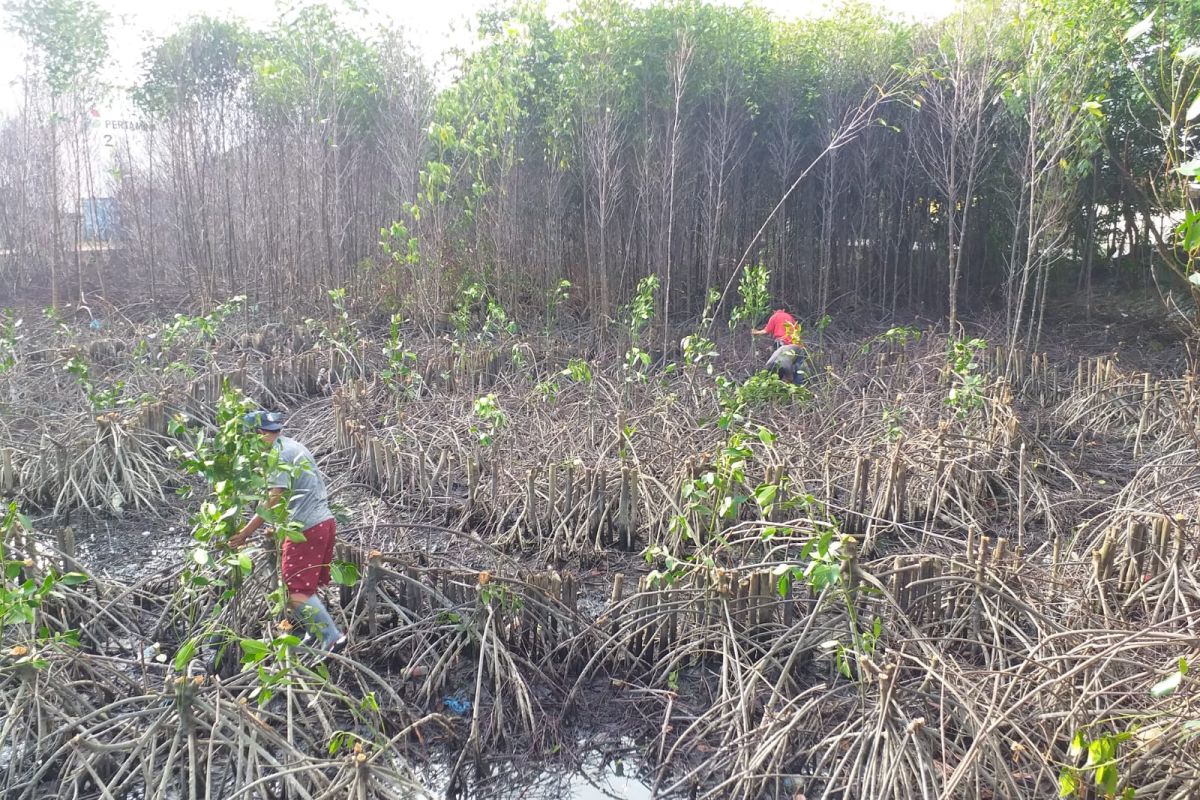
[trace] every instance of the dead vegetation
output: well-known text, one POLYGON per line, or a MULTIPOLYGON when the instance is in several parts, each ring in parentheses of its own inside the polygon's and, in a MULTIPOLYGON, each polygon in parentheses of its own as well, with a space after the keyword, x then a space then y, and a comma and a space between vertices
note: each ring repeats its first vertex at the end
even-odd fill
MULTIPOLYGON (((1086 751, 1112 746, 1115 787, 1153 798, 1190 798, 1198 784, 1192 691, 1160 688, 1196 650, 1196 396, 1193 378, 1132 375, 1106 359, 1054 364, 1039 354, 981 352, 978 402, 965 409, 945 403, 952 382, 944 339, 832 341, 816 352, 808 396, 777 402, 751 397, 722 425, 731 401, 704 370, 623 370, 619 353, 587 352, 588 375, 567 365, 581 351, 562 341, 492 339, 457 345, 417 338, 410 373, 385 381, 383 349, 368 336, 349 342, 233 329, 199 346, 164 348, 152 357, 43 331, 44 348, 0 377, 7 401, 0 430, 0 488, 45 515, 38 537, 14 536, 5 544, 18 581, 89 568, 64 523, 94 514, 179 514, 169 420, 180 414, 207 425, 223 380, 293 414, 292 433, 317 452, 341 499, 378 497, 347 525, 341 557, 359 566, 356 586, 339 588, 339 612, 355 636, 350 656, 321 663, 283 644, 263 598, 275 579, 267 556, 232 603, 181 588, 176 568, 129 585, 101 577, 55 588, 35 612, 47 636, 77 630, 79 640, 16 644, 25 623, 8 621, 0 670, 5 797, 40 797, 49 785, 66 797, 410 797, 464 791, 499 758, 573 757, 587 733, 615 724, 637 741, 647 784, 662 797, 1049 797, 1071 776, 1104 792, 1107 778, 1086 751), (123 381, 122 402, 98 410, 61 367, 81 347, 90 355, 92 393, 123 381), (246 638, 261 641, 267 655, 247 661, 246 638), (444 763, 439 780, 420 769, 444 763)), ((114 333, 116 341, 144 340, 147 330, 114 333)))

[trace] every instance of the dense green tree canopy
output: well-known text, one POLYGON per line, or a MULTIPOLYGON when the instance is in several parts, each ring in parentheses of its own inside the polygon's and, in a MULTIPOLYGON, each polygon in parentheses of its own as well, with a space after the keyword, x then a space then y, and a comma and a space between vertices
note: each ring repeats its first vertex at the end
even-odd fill
MULTIPOLYGON (((437 78, 412 55, 399 32, 375 26, 359 13, 318 4, 287 11, 268 29, 255 31, 234 20, 199 17, 148 48, 134 96, 149 119, 169 126, 146 155, 140 250, 156 269, 194 270, 211 293, 242 290, 271 273, 280 285, 389 285, 388 303, 430 303, 420 313, 436 317, 461 282, 483 281, 508 302, 535 310, 567 280, 581 314, 602 325, 643 276, 657 275, 663 287, 658 302, 675 318, 699 315, 711 290, 730 286, 748 261, 769 266, 774 296, 801 311, 823 312, 834 306, 919 310, 937 316, 1004 308, 1013 338, 1035 337, 1048 298, 1092 293, 1094 281, 1160 279, 1159 288, 1185 304, 1196 266, 1180 223, 1190 219, 1200 105, 1200 0, 1041 0, 1019 3, 967 0, 943 20, 919 23, 893 17, 863 2, 845 2, 819 18, 779 19, 759 8, 690 0, 646 4, 620 0, 582 0, 558 17, 532 1, 495 5, 478 16, 478 43, 459 56, 454 75, 437 78), (378 249, 379 229, 403 233, 404 269, 378 249)), ((106 54, 102 13, 86 0, 25 0, 11 6, 15 28, 37 54, 48 91, 59 94, 98 73, 106 54)))

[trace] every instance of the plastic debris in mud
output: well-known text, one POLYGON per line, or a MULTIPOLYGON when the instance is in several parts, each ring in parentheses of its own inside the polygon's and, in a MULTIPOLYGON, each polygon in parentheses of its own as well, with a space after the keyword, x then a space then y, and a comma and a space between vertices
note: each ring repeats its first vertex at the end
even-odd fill
POLYGON ((457 715, 464 716, 470 713, 472 706, 471 701, 465 698, 456 696, 448 696, 443 699, 444 708, 457 715))

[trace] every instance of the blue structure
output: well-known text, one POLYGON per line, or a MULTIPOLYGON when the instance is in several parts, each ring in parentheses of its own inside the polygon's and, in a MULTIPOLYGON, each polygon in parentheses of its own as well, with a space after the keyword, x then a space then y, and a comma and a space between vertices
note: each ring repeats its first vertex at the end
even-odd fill
POLYGON ((84 238, 89 241, 111 241, 117 238, 119 230, 116 200, 112 198, 84 198, 81 202, 81 208, 84 238))

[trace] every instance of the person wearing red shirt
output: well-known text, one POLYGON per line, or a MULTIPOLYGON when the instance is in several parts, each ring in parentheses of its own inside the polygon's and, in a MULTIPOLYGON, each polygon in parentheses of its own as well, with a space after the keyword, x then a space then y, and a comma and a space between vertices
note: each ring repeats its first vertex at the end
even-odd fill
POLYGON ((763 329, 752 330, 752 335, 771 335, 779 345, 794 345, 792 334, 796 331, 796 322, 793 316, 783 309, 778 309, 771 315, 763 329))
POLYGON ((776 340, 777 348, 767 361, 766 368, 776 373, 782 380, 797 384, 801 383, 801 373, 797 365, 802 356, 802 344, 800 340, 800 329, 793 316, 783 309, 776 309, 762 329, 751 329, 752 336, 769 335, 776 340))

